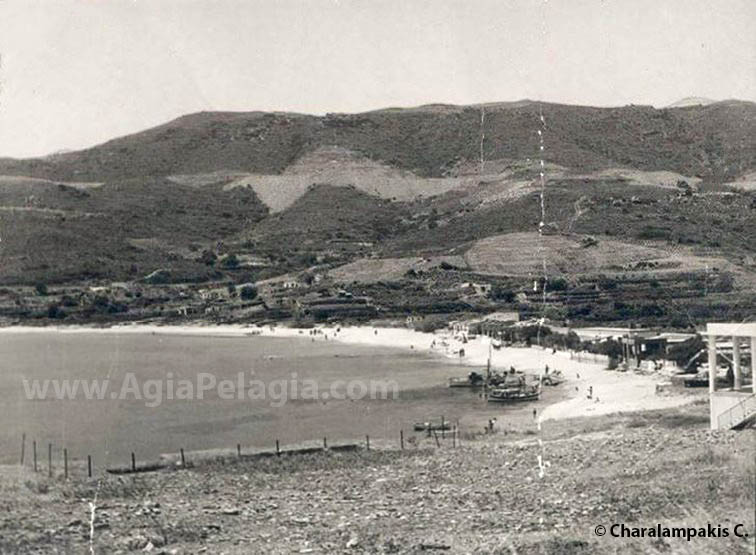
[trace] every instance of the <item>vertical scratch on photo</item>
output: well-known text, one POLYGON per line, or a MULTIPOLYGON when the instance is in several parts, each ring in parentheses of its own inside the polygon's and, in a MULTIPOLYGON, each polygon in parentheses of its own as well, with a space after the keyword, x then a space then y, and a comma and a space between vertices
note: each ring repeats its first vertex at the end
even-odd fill
MULTIPOLYGON (((546 225, 546 207, 545 142, 544 133, 546 129, 546 123, 543 113, 542 103, 539 101, 539 126, 537 130, 538 140, 538 148, 540 195, 540 219, 538 227, 538 244, 541 256, 542 270, 542 311, 538 320, 537 337, 538 346, 541 344, 541 334, 546 315, 547 301, 547 285, 548 281, 546 253, 543 237, 546 225)), ((539 452, 537 459, 539 478, 543 479, 545 475, 545 453, 542 438, 542 414, 538 413, 536 420, 539 452)), ((545 14, 541 11, 541 36, 542 44, 546 47, 546 37, 547 31, 545 14)), ((542 375, 539 370, 539 388, 543 387, 542 375)), ((549 0, 544 0, 541 6, 542 10, 549 0)))

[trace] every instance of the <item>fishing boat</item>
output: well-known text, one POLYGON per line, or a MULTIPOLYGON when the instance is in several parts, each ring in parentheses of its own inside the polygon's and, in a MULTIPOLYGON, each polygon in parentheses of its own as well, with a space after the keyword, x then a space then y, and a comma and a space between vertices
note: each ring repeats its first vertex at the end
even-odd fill
POLYGON ((447 385, 452 388, 475 388, 485 386, 485 378, 483 375, 473 371, 466 377, 450 377, 447 385))
POLYGON ((538 383, 527 385, 519 385, 515 387, 499 387, 493 388, 488 391, 487 398, 487 402, 498 402, 503 403, 525 401, 534 401, 540 399, 540 385, 538 383))
POLYGON ((540 380, 528 382, 528 376, 521 372, 513 370, 502 374, 495 374, 489 381, 489 387, 486 398, 488 402, 509 402, 538 400, 541 392, 541 385, 540 380))

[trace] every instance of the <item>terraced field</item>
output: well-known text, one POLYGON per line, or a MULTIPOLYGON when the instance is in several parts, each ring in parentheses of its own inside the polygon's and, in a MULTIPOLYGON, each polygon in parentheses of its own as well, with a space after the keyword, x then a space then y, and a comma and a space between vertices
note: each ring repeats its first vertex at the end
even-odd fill
POLYGON ((546 258, 546 270, 548 274, 558 276, 603 273, 653 272, 657 273, 671 271, 677 272, 706 270, 716 264, 727 265, 724 260, 694 256, 681 249, 674 251, 668 248, 653 247, 602 238, 594 246, 584 247, 581 242, 584 236, 539 235, 534 232, 522 232, 494 236, 479 240, 465 253, 465 259, 471 269, 484 274, 520 276, 543 275, 543 258, 546 258))

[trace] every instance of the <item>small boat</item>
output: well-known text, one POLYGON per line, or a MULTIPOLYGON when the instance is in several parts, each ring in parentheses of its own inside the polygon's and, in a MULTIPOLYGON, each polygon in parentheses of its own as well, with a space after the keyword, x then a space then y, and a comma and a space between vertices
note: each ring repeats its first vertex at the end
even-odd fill
POLYGON ((540 387, 537 385, 523 387, 511 387, 495 388, 488 391, 487 398, 487 402, 499 402, 503 403, 525 401, 534 401, 540 399, 540 387))
POLYGON ((447 385, 452 388, 471 388, 482 387, 485 383, 485 379, 483 375, 476 372, 472 372, 466 377, 450 377, 447 385))
POLYGON ((439 423, 425 422, 416 422, 413 427, 415 431, 447 431, 451 430, 451 423, 444 421, 439 423))
POLYGON ((542 382, 544 385, 555 386, 561 384, 565 379, 560 370, 555 370, 548 374, 545 374, 542 378, 542 382))

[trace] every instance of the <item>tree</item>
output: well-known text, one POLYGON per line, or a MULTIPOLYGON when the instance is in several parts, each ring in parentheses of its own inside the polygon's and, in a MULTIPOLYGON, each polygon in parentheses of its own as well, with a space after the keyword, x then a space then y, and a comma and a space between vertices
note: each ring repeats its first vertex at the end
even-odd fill
POLYGON ((240 264, 238 259, 235 254, 229 254, 221 260, 221 266, 227 269, 234 269, 238 268, 240 264))
POLYGON ((580 338, 576 332, 570 330, 566 337, 565 345, 568 349, 573 350, 579 350, 581 342, 580 338))
POLYGON ((241 299, 246 300, 252 300, 256 298, 258 293, 257 289, 251 285, 244 285, 240 291, 240 295, 241 299))
POLYGON ((515 293, 510 289, 505 288, 498 284, 494 284, 490 289, 489 296, 492 300, 497 301, 501 301, 507 303, 512 303, 515 299, 515 293))
POLYGON ((66 313, 56 304, 50 304, 48 307, 47 317, 51 319, 62 319, 66 317, 66 313))
POLYGON ((564 291, 568 289, 568 283, 566 279, 559 277, 548 281, 547 284, 548 289, 554 291, 564 291))
POLYGON ((699 365, 704 362, 705 357, 699 357, 691 362, 691 366, 687 369, 686 367, 693 357, 702 350, 706 348, 706 344, 700 335, 696 336, 685 341, 669 347, 667 357, 671 360, 675 362, 677 366, 685 370, 696 371, 699 365))

